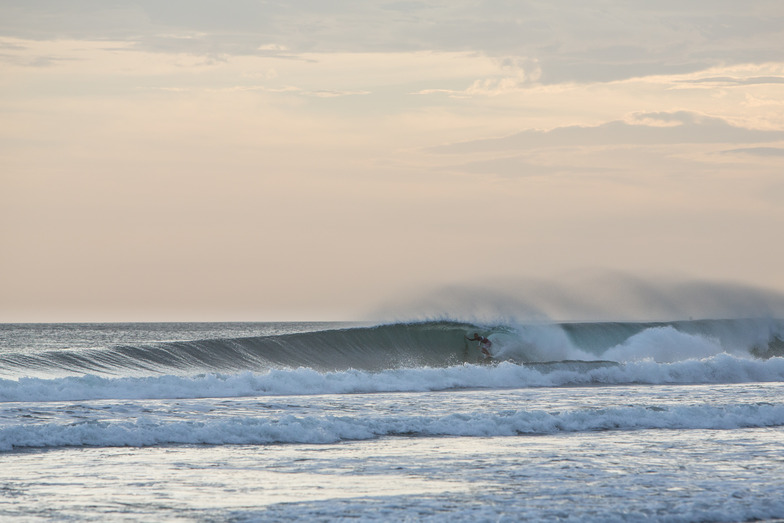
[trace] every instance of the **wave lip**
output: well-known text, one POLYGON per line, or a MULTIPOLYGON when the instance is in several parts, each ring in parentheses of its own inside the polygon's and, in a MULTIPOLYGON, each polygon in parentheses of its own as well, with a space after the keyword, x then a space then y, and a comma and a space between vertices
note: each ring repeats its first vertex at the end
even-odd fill
POLYGON ((150 418, 141 418, 134 421, 92 421, 76 424, 47 423, 0 428, 0 451, 31 447, 93 446, 104 447, 129 446, 135 447, 174 444, 263 444, 302 443, 319 444, 393 436, 417 436, 440 437, 448 436, 481 437, 550 434, 561 432, 586 432, 612 430, 688 429, 731 429, 761 427, 775 427, 784 425, 784 405, 759 404, 755 405, 702 406, 659 408, 631 407, 554 412, 517 410, 497 413, 475 412, 435 416, 377 416, 373 417, 309 416, 300 417, 287 415, 274 419, 239 417, 221 420, 199 421, 160 421, 150 418))

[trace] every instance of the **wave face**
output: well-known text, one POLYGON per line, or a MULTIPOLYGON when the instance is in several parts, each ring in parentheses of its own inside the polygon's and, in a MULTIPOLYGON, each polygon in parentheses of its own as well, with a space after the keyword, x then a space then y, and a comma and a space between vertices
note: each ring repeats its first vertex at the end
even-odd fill
POLYGON ((17 350, 0 354, 0 375, 7 378, 78 376, 82 375, 119 376, 192 375, 196 373, 233 373, 245 371, 260 372, 272 369, 310 369, 322 373, 352 369, 373 372, 395 369, 442 368, 468 363, 484 363, 476 343, 465 338, 477 331, 491 340, 494 362, 510 362, 544 370, 568 370, 586 372, 599 366, 651 360, 658 363, 672 363, 727 354, 740 358, 767 358, 784 355, 784 323, 780 320, 701 320, 664 323, 587 323, 493 326, 447 321, 425 322, 342 328, 249 337, 205 339, 86 348, 59 348, 55 350, 31 351, 17 350))
POLYGON ((0 354, 0 371, 6 376, 77 375, 81 374, 116 375, 191 374, 195 372, 232 372, 245 370, 258 371, 274 368, 294 368, 305 367, 321 371, 348 369, 379 370, 398 367, 443 366, 465 360, 469 349, 464 336, 471 327, 460 323, 438 322, 348 328, 233 338, 202 339, 93 348, 62 348, 40 351, 16 351, 0 354))

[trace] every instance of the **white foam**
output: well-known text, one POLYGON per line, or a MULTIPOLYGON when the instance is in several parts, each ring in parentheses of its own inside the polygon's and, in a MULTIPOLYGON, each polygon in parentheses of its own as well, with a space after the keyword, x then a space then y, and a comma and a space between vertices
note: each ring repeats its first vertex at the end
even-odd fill
POLYGON ((631 337, 623 343, 606 351, 601 355, 602 359, 623 362, 651 359, 658 362, 673 362, 699 358, 705 358, 716 355, 724 351, 719 341, 696 335, 681 332, 670 326, 650 328, 631 337))
POLYGON ((499 359, 511 359, 515 361, 535 361, 539 362, 569 360, 591 360, 597 357, 575 346, 560 326, 543 324, 544 325, 516 325, 511 332, 492 334, 489 339, 493 342, 493 356, 499 359))
POLYGON ((406 416, 303 416, 283 415, 277 418, 238 416, 226 419, 195 421, 171 421, 152 416, 142 417, 134 421, 97 420, 80 423, 41 423, 0 428, 0 451, 21 447, 94 446, 144 446, 165 444, 251 444, 292 443, 330 443, 347 440, 362 440, 391 435, 454 436, 484 437, 606 430, 673 429, 733 429, 749 427, 767 427, 784 425, 784 405, 761 405, 693 406, 662 408, 624 407, 556 412, 518 410, 498 412, 469 412, 446 415, 406 416))
POLYGON ((459 388, 505 388, 548 387, 569 385, 642 383, 649 384, 767 382, 784 381, 784 357, 761 360, 742 358, 722 353, 711 357, 670 363, 658 363, 648 359, 619 365, 592 367, 575 364, 555 364, 546 366, 522 365, 506 362, 493 366, 464 364, 446 368, 431 368, 427 367, 398 369, 375 372, 353 370, 334 372, 320 372, 305 368, 287 370, 277 369, 262 373, 210 374, 187 377, 175 376, 113 378, 90 376, 45 379, 41 378, 23 378, 16 380, 0 380, 0 401, 54 401, 102 399, 129 399, 231 397, 266 395, 332 394, 445 390, 459 388))

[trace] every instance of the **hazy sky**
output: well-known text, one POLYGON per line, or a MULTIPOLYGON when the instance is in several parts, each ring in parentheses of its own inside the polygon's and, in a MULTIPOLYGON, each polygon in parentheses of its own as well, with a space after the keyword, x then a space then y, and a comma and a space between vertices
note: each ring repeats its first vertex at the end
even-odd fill
POLYGON ((784 292, 784 2, 778 0, 422 1, 346 1, 77 0, 0 0, 0 321, 355 319, 385 304, 447 285, 480 288, 526 279, 561 279, 596 268, 630 275, 712 280, 784 292))

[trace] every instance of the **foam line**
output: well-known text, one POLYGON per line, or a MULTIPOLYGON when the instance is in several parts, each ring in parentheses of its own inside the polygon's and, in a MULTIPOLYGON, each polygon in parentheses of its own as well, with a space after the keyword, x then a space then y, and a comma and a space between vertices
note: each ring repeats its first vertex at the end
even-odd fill
POLYGON ((492 365, 462 364, 444 368, 425 367, 394 369, 375 372, 351 369, 343 371, 321 372, 309 368, 289 369, 275 369, 260 373, 244 372, 225 374, 212 373, 192 376, 119 377, 113 378, 91 375, 60 378, 28 378, 0 380, 0 401, 65 401, 103 399, 132 399, 232 397, 276 395, 295 395, 430 391, 467 388, 504 388, 549 387, 600 384, 671 384, 769 382, 784 381, 784 357, 762 360, 719 354, 711 357, 670 363, 659 363, 648 360, 618 364, 573 361, 523 365, 509 362, 492 365))
POLYGON ((149 416, 133 421, 94 421, 77 424, 43 423, 0 428, 0 451, 29 447, 88 446, 145 446, 167 444, 223 444, 330 443, 349 440, 363 440, 386 436, 455 436, 484 437, 614 430, 677 429, 729 429, 784 426, 784 405, 755 405, 699 406, 661 408, 626 407, 555 412, 517 410, 498 413, 472 412, 439 416, 381 416, 371 417, 311 416, 300 417, 285 415, 275 419, 242 417, 205 421, 162 421, 149 416))

